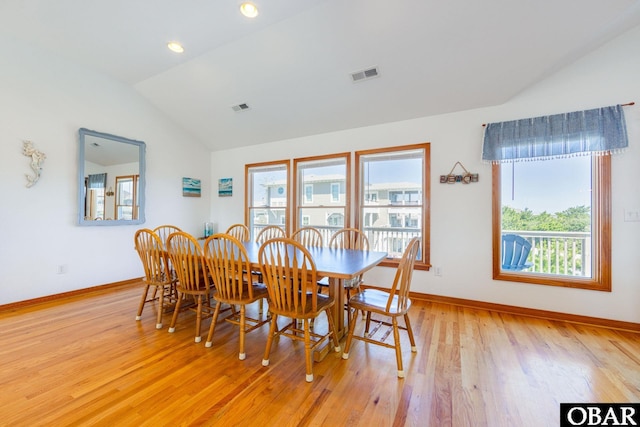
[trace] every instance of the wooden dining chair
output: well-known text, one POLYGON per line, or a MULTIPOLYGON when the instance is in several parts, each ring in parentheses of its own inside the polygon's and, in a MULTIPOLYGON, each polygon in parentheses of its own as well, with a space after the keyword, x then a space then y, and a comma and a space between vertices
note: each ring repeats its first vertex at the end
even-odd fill
POLYGON ((183 231, 178 227, 173 225, 161 225, 153 229, 153 230, 160 238, 164 247, 166 248, 166 242, 168 237, 171 233, 183 231))
MULTIPOLYGON (((336 249, 351 249, 369 251, 369 242, 367 237, 363 232, 358 229, 352 228, 344 228, 334 233, 329 242, 328 247, 336 249)), ((362 275, 360 275, 351 279, 345 279, 343 282, 343 287, 346 293, 346 300, 348 301, 352 294, 358 291, 359 287, 362 282, 362 275)), ((329 285, 328 280, 322 280, 318 282, 320 293, 321 289, 329 285)))
POLYGON ((156 328, 161 329, 163 325, 162 322, 163 312, 167 304, 175 303, 176 299, 175 287, 177 279, 173 271, 169 269, 166 260, 167 255, 163 244, 159 236, 152 230, 146 228, 137 230, 134 236, 135 247, 144 268, 144 276, 143 281, 145 285, 140 303, 137 311, 136 320, 141 320, 142 313, 145 305, 152 302, 158 301, 157 309, 156 328), (153 288, 153 295, 149 297, 149 288, 153 288))
POLYGON ((262 284, 257 282, 255 275, 251 273, 249 258, 246 250, 239 240, 230 235, 221 233, 208 237, 204 244, 204 257, 216 289, 213 294, 216 304, 205 346, 211 348, 218 317, 223 303, 240 307, 239 313, 234 310, 233 314, 225 318, 226 321, 239 326, 240 332, 239 347, 239 359, 244 360, 246 356, 245 351, 245 334, 256 329, 266 323, 268 319, 258 319, 246 316, 246 305, 250 304, 267 297, 267 288, 262 284))
POLYGON ((196 329, 195 342, 201 342, 201 322, 204 314, 205 318, 213 316, 213 310, 210 302, 213 291, 201 247, 196 238, 185 232, 177 232, 169 235, 167 242, 167 249, 178 279, 177 289, 178 296, 169 330, 170 334, 174 332, 181 305, 188 296, 195 300, 195 307, 188 307, 196 312, 196 329))
MULTIPOLYGON (((249 242, 251 239, 251 234, 249 228, 243 224, 237 223, 239 224, 234 224, 227 229, 226 233, 234 237, 238 240, 242 242, 249 242)), ((263 315, 263 301, 261 298, 259 301, 259 315, 263 315)), ((253 271, 257 276, 258 281, 261 282, 260 271, 253 271)))
POLYGON ((369 242, 367 236, 361 230, 354 228, 343 228, 343 229, 336 231, 331 238, 328 246, 335 248, 346 249, 369 250, 369 242))
MULTIPOLYGON (((168 236, 172 233, 183 231, 179 227, 172 225, 162 225, 152 229, 160 238, 162 242, 163 247, 166 252, 166 244, 168 236)), ((166 255, 165 260, 167 264, 168 271, 175 276, 175 272, 171 264, 170 258, 166 255)), ((175 286, 174 289, 175 292, 175 286)))
POLYGON ((256 243, 262 244, 268 240, 275 238, 287 237, 285 232, 284 229, 279 226, 275 225, 268 225, 261 230, 256 237, 256 243))
POLYGON ((248 227, 243 224, 238 223, 232 225, 226 230, 226 234, 228 234, 232 236, 241 242, 246 242, 250 241, 250 231, 248 227))
POLYGON ((313 227, 302 227, 293 233, 290 237, 300 243, 307 248, 312 247, 323 247, 323 239, 322 235, 319 230, 313 227))
POLYGON ((408 314, 411 304, 409 293, 413 269, 419 249, 420 243, 419 237, 414 237, 409 243, 400 262, 390 292, 373 289, 365 289, 350 298, 349 305, 355 310, 350 320, 350 325, 344 352, 341 358, 348 359, 352 340, 356 339, 390 348, 395 348, 397 365, 397 376, 402 379, 404 375, 399 332, 400 328, 407 331, 411 345, 411 351, 416 352, 417 350, 408 314), (366 322, 363 335, 354 335, 356 326, 358 309, 366 313, 366 322), (384 341, 390 333, 384 333, 380 339, 373 338, 383 324, 393 329, 394 344, 392 345, 384 341), (404 317, 405 326, 399 326, 397 320, 400 316, 404 317), (376 328, 370 332, 370 325, 372 321, 377 323, 376 328), (372 319, 372 313, 383 317, 383 319, 372 319))
MULTIPOLYGON (((302 244, 305 248, 314 247, 323 247, 323 238, 321 232, 317 229, 313 227, 304 227, 299 229, 291 235, 291 238, 302 244)), ((328 278, 324 277, 318 280, 318 289, 321 290, 321 286, 328 285, 328 278)), ((312 329, 315 323, 312 319, 311 324, 312 329)))
POLYGON ((312 352, 326 340, 332 339, 335 352, 340 352, 332 310, 334 299, 328 296, 318 294, 315 290, 317 278, 317 272, 315 264, 308 250, 298 242, 288 238, 276 238, 267 241, 259 249, 258 257, 261 268, 263 280, 268 291, 271 320, 268 338, 262 365, 268 367, 271 348, 274 338, 282 335, 298 341, 303 341, 305 346, 306 382, 313 382, 312 352), (311 332, 310 321, 323 312, 327 315, 328 333, 322 334, 311 332), (277 323, 279 316, 287 317, 292 321, 282 328, 278 328, 277 323), (303 329, 298 329, 298 320, 302 321, 303 329))

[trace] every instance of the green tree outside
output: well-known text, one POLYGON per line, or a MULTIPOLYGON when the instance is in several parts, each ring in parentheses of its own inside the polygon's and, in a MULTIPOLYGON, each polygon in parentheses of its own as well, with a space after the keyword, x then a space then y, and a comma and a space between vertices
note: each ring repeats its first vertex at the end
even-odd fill
POLYGON ((590 232, 591 220, 591 216, 590 207, 584 206, 571 207, 561 212, 551 214, 545 211, 539 214, 535 214, 527 208, 520 210, 507 206, 503 206, 502 211, 502 230, 540 231, 584 232, 590 232))

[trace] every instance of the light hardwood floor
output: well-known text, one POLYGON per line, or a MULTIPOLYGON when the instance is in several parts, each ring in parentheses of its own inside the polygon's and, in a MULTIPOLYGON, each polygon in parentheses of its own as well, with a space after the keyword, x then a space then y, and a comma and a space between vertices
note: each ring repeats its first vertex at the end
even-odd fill
MULTIPOLYGON (((332 352, 325 360, 314 364, 315 382, 305 383, 303 346, 283 338, 273 344, 270 367, 261 366, 268 326, 251 333, 246 338, 247 360, 238 360, 238 328, 222 321, 217 327, 212 349, 193 341, 195 322, 192 314, 180 316, 175 334, 166 332, 170 317, 165 316, 165 329, 155 330, 155 310, 146 306, 141 322, 134 320, 141 287, 130 286, 0 313, 0 426, 48 426, 91 425, 120 426, 164 425, 279 426, 558 426, 560 402, 640 402, 640 334, 524 317, 416 300, 410 312, 419 352, 411 353, 406 333, 402 336, 406 379, 397 379, 394 350, 355 341, 347 361, 332 352)), ((317 321, 316 328, 326 327, 325 320, 317 321)))

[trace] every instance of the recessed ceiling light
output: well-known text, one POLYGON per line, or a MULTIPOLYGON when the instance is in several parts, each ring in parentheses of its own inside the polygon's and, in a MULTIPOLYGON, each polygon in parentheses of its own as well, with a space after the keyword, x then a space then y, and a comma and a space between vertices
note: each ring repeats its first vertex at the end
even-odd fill
POLYGON ((245 2, 241 4, 240 9, 242 14, 246 17, 251 18, 255 18, 258 14, 258 10, 256 6, 252 3, 248 2, 245 2))
POLYGON ((172 51, 178 53, 182 53, 184 52, 184 48, 183 47, 180 43, 176 42, 169 42, 167 45, 168 48, 172 51))

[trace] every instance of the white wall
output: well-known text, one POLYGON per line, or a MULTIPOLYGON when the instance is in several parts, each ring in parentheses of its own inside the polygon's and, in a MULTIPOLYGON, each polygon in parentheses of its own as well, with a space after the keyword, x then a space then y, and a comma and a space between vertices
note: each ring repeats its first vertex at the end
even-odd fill
POLYGON ((3 40, 3 53, 0 57, 0 229, 0 305, 83 288, 139 277, 143 275, 140 263, 134 250, 133 235, 138 226, 96 227, 81 227, 76 225, 78 210, 76 205, 77 183, 78 129, 84 127, 147 142, 146 226, 152 228, 163 223, 173 223, 192 233, 202 233, 202 224, 209 219, 211 186, 209 153, 189 134, 174 125, 128 86, 34 49, 14 40, 3 40), (27 189, 25 175, 30 173, 29 158, 22 154, 22 140, 33 140, 35 147, 47 155, 39 183, 27 189), (182 176, 202 179, 203 198, 182 198, 182 176), (64 266, 67 274, 57 274, 58 266, 64 266))
MULTIPOLYGON (((212 217, 222 231, 233 222, 243 222, 244 164, 251 163, 431 141, 432 168, 431 179, 431 264, 442 267, 443 277, 435 277, 432 272, 415 271, 412 290, 424 293, 624 321, 640 322, 640 260, 638 254, 640 238, 640 222, 623 222, 623 209, 640 209, 640 152, 639 148, 640 124, 640 31, 638 27, 516 97, 503 105, 481 109, 288 140, 264 145, 217 152, 212 154, 212 179, 215 184, 219 178, 232 177, 234 181, 234 197, 220 198, 212 194, 212 217), (634 101, 639 105, 625 108, 631 146, 626 153, 613 158, 613 238, 612 293, 516 283, 492 280, 491 224, 491 168, 480 161, 483 130, 482 123, 501 121, 607 106, 634 101), (469 171, 480 174, 480 182, 467 185, 448 185, 439 183, 439 175, 448 173, 457 160, 462 162, 469 171)), ((379 267, 367 274, 365 280, 373 285, 389 286, 394 273, 393 269, 379 267)))

